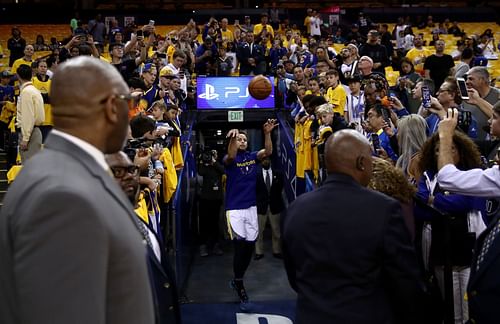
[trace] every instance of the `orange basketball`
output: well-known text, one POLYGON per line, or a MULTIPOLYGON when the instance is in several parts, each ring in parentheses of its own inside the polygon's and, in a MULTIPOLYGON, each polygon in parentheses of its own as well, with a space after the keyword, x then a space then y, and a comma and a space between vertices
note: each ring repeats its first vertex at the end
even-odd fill
POLYGON ((261 100, 265 99, 271 94, 272 90, 272 85, 269 79, 265 77, 262 75, 258 75, 251 79, 251 80, 248 85, 248 89, 251 96, 257 100, 261 100))

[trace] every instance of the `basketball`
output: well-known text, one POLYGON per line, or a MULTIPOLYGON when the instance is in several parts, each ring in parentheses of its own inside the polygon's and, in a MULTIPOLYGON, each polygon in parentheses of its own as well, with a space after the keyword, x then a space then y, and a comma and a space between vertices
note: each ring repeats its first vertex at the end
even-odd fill
POLYGON ((248 89, 251 96, 257 100, 261 100, 265 99, 271 94, 272 90, 272 85, 269 79, 265 77, 262 75, 258 75, 251 79, 251 80, 248 85, 248 89))

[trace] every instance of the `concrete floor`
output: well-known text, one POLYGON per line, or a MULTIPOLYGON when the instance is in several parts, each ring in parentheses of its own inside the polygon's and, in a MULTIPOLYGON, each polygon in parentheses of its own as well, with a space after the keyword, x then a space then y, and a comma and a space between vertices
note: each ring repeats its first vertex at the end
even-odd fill
MULTIPOLYGON (((232 266, 233 248, 231 242, 226 242, 221 246, 225 253, 223 256, 210 255, 207 257, 200 257, 198 253, 196 254, 188 281, 186 292, 186 296, 189 302, 196 303, 215 303, 236 302, 238 299, 236 294, 229 286, 229 282, 233 276, 232 266)), ((271 250, 270 230, 268 227, 264 233, 264 245, 265 257, 257 261, 252 260, 248 269, 245 275, 245 285, 250 301, 271 301, 296 300, 296 294, 289 285, 284 265, 282 260, 273 257, 271 250)))

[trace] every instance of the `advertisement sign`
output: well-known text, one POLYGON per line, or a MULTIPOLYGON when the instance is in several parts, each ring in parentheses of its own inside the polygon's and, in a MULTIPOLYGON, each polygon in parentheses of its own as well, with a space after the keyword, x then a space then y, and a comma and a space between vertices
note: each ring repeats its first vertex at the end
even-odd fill
POLYGON ((244 108, 274 108, 275 104, 274 99, 274 81, 272 77, 269 78, 273 87, 270 96, 263 100, 258 100, 254 98, 249 94, 248 85, 253 76, 242 76, 238 77, 197 77, 197 109, 221 109, 244 108))

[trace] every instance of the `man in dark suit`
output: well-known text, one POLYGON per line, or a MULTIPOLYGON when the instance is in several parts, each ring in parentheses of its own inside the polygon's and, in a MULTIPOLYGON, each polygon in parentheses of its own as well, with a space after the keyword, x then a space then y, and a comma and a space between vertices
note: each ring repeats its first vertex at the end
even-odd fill
POLYGON ((280 214, 284 208, 282 196, 284 181, 283 173, 279 170, 271 168, 271 159, 268 157, 261 162, 261 167, 257 172, 256 194, 257 200, 257 209, 259 225, 259 235, 256 243, 254 260, 258 260, 264 257, 263 248, 263 234, 268 218, 270 223, 272 232, 272 247, 273 255, 277 258, 282 258, 281 248, 280 214))
POLYGON ((154 309, 146 262, 146 249, 140 234, 132 206, 112 176, 103 154, 117 152, 123 147, 128 128, 129 90, 118 71, 111 65, 95 58, 81 56, 67 61, 59 66, 52 79, 51 95, 54 129, 48 137, 43 150, 28 160, 7 193, 0 216, 0 323, 18 324, 49 323, 53 324, 84 323, 121 324, 154 323, 154 309))
POLYGON ((240 75, 256 75, 263 74, 266 70, 265 53, 265 49, 260 45, 254 42, 254 34, 250 32, 246 34, 246 42, 240 43, 237 49, 237 58, 240 63, 240 75))
MULTIPOLYGON (((166 256, 162 240, 149 225, 138 215, 138 224, 142 235, 147 244, 148 256, 147 260, 150 272, 150 280, 152 289, 154 293, 156 323, 161 324, 176 324, 181 323, 178 299, 174 273, 166 256)), ((133 164, 129 157, 123 152, 119 152, 112 154, 106 155, 106 160, 114 175, 116 180, 119 184, 129 200, 137 210, 141 190, 139 182, 140 176, 139 167, 133 164)), ((149 177, 145 181, 153 181, 149 177)))
POLYGON ((283 248, 286 269, 291 286, 298 292, 296 323, 348 323, 352 324, 401 323, 416 323, 415 314, 416 298, 418 290, 418 265, 402 215, 399 202, 382 194, 365 188, 371 178, 372 162, 370 145, 364 136, 353 130, 341 130, 330 137, 326 143, 325 160, 329 176, 320 188, 300 196, 291 204, 284 219, 283 248))

